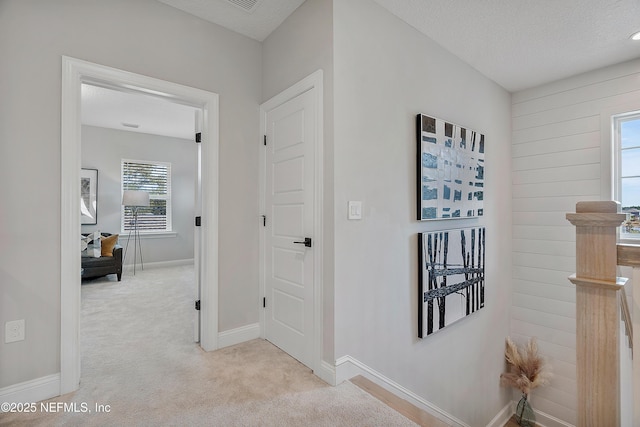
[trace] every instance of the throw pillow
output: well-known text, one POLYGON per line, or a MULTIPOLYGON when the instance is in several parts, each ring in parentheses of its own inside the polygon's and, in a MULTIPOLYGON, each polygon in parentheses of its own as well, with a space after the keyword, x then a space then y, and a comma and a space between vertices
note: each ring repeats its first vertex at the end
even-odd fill
POLYGON ((113 256, 113 251, 114 247, 117 243, 119 235, 115 234, 108 237, 101 236, 101 256, 113 256))
POLYGON ((88 236, 81 235, 81 252, 85 252, 87 250, 89 241, 88 238, 88 236))
POLYGON ((81 255, 86 256, 99 258, 101 255, 101 235, 100 231, 96 231, 88 234, 81 239, 81 255))
POLYGON ((98 258, 101 256, 101 235, 100 231, 96 231, 92 233, 93 235, 93 257, 98 258))

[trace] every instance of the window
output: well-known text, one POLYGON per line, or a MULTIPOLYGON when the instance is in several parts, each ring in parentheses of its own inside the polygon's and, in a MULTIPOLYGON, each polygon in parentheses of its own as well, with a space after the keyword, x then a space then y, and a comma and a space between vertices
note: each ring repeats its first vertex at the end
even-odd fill
MULTIPOLYGON (((122 192, 126 190, 134 190, 145 191, 150 194, 150 207, 138 207, 138 228, 140 232, 164 232, 172 230, 171 213, 171 163, 123 159, 121 164, 122 192)), ((121 228, 124 233, 133 229, 133 208, 122 206, 121 228)))
POLYGON ((615 139, 615 197, 621 204, 622 212, 628 214, 629 218, 620 228, 620 239, 640 239, 640 111, 613 116, 613 123, 615 139))

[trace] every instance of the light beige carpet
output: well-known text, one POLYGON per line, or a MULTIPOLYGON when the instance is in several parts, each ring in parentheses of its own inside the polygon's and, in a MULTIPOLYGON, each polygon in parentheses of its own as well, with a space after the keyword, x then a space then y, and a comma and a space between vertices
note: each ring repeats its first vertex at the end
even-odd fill
POLYGON ((46 413, 39 410, 34 414, 0 414, 0 425, 33 426, 268 426, 416 426, 411 421, 349 382, 331 387, 312 374, 309 369, 268 342, 259 339, 208 353, 204 352, 193 341, 192 323, 193 307, 193 267, 186 266, 137 271, 136 277, 126 273, 121 283, 111 276, 87 282, 82 286, 82 315, 81 326, 82 372, 80 390, 48 401, 74 404, 78 411, 86 409, 92 412, 70 412, 46 413), (96 405, 109 406, 109 412, 96 413, 96 405))

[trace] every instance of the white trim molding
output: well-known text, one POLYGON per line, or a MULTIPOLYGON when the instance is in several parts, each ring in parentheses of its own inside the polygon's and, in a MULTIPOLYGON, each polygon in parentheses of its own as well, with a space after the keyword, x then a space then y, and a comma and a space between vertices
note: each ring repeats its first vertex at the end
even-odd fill
POLYGON ((565 422, 555 417, 538 410, 533 409, 536 417, 536 426, 541 427, 576 427, 573 425, 565 422))
POLYGON ((455 427, 472 427, 424 399, 401 385, 390 379, 356 359, 348 355, 345 355, 336 360, 336 380, 338 384, 355 376, 360 375, 374 382, 388 391, 418 407, 444 422, 455 427))
POLYGON ((336 367, 325 361, 322 359, 319 369, 313 370, 314 374, 330 385, 335 386, 337 385, 336 380, 336 367))
POLYGON ((632 102, 610 107, 602 110, 600 113, 600 137, 601 141, 600 145, 601 157, 600 161, 601 177, 601 200, 615 200, 614 165, 615 149, 614 138, 615 130, 613 126, 613 117, 626 114, 632 112, 636 112, 640 111, 640 102, 632 102))
POLYGON ((218 348, 222 348, 238 344, 255 339, 260 338, 260 323, 254 323, 230 330, 225 331, 218 333, 218 348))
MULTIPOLYGON (((575 427, 574 425, 563 421, 557 418, 542 411, 540 411, 534 408, 533 410, 535 415, 537 427, 575 427)), ((510 408, 511 414, 515 414, 517 406, 518 401, 516 399, 510 403, 510 408)))
MULTIPOLYGON (((149 262, 145 262, 144 267, 150 269, 171 267, 184 266, 194 266, 194 259, 192 258, 190 259, 186 259, 165 261, 149 262)), ((127 262, 129 263, 123 264, 123 268, 131 269, 133 271, 133 262, 127 262)))
POLYGON ((536 418, 536 426, 541 427, 575 427, 573 424, 567 423, 553 416, 541 411, 534 409, 534 411, 536 418))
POLYGON ((494 418, 488 423, 486 427, 503 427, 513 414, 513 402, 509 402, 502 410, 498 412, 494 418))
MULTIPOLYGON (((139 231, 140 239, 154 239, 169 238, 173 238, 177 237, 178 232, 172 231, 159 231, 147 232, 139 231)), ((129 240, 129 232, 124 232, 120 231, 119 240, 129 240)))
MULTIPOLYGON (((266 131, 266 116, 267 112, 288 101, 310 90, 314 97, 316 120, 315 138, 314 205, 314 304, 313 359, 311 369, 321 378, 331 384, 330 379, 336 376, 331 373, 332 368, 327 370, 328 364, 323 364, 322 356, 323 326, 323 202, 323 173, 324 169, 323 154, 324 141, 323 136, 324 123, 323 110, 323 70, 319 69, 295 84, 262 104, 260 108, 260 128, 263 135, 266 131)), ((262 298, 265 294, 264 270, 264 258, 265 254, 264 245, 264 230, 260 221, 260 238, 259 275, 261 296, 258 302, 260 308, 260 336, 265 337, 265 326, 264 310, 262 310, 262 298)), ((259 202, 260 212, 264 214, 265 200, 264 178, 259 181, 259 202)), ((260 154, 259 176, 264 177, 266 172, 266 158, 265 151, 262 147, 260 154)))
POLYGON ((15 403, 33 403, 47 399, 58 395, 60 388, 60 374, 58 373, 13 385, 0 389, 0 402, 15 403))
POLYGON ((149 94, 203 109, 202 145, 202 212, 201 293, 201 346, 205 351, 216 350, 218 338, 218 205, 219 183, 218 177, 219 151, 219 96, 214 93, 64 56, 62 61, 61 150, 61 246, 60 251, 61 273, 61 315, 60 386, 57 394, 64 394, 75 390, 79 387, 80 373, 80 353, 79 330, 80 308, 80 257, 76 256, 79 250, 79 240, 75 237, 80 234, 80 202, 79 185, 81 162, 81 84, 87 83, 124 91, 149 94))

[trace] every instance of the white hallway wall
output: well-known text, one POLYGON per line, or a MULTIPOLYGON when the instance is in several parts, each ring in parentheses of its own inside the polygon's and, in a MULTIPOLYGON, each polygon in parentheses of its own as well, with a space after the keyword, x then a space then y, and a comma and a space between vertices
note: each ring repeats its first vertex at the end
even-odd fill
MULTIPOLYGON (((120 235, 119 242, 123 247, 127 245, 128 233, 121 233, 121 159, 157 161, 171 163, 172 224, 175 235, 165 237, 155 236, 148 238, 142 235, 143 258, 145 263, 188 260, 194 260, 195 175, 197 158, 196 142, 177 138, 90 126, 82 126, 82 168, 98 169, 98 216, 96 225, 82 225, 82 232, 99 231, 120 235)), ((133 263, 133 252, 128 250, 126 263, 133 263)))
POLYGON ((575 212, 575 203, 587 200, 611 200, 609 168, 606 150, 610 148, 606 119, 612 110, 640 109, 640 59, 570 78, 514 94, 512 109, 513 143, 513 283, 514 289, 511 328, 512 335, 522 342, 537 335, 541 354, 547 356, 555 374, 551 385, 535 391, 532 402, 535 408, 571 424, 576 424, 576 381, 575 288, 566 278, 575 271, 575 229, 565 218, 566 212, 575 212))
POLYGON ((510 392, 499 386, 499 375, 504 369, 504 339, 508 335, 511 300, 511 211, 510 94, 500 87, 370 0, 334 1, 335 139, 335 332, 336 357, 351 356, 471 426, 487 425, 510 400, 510 392), (486 135, 486 216, 480 219, 421 222, 416 221, 416 161, 415 116, 419 113, 430 114, 482 132, 486 135), (465 227, 484 225, 487 231, 486 306, 475 314, 423 340, 417 338, 418 275, 417 232, 465 227), (348 200, 363 200, 363 220, 348 222, 346 214, 348 200))
POLYGON ((26 320, 26 341, 8 344, 0 343, 0 388, 57 373, 60 369, 60 212, 61 56, 65 55, 217 93, 220 97, 220 179, 219 244, 221 249, 219 259, 220 331, 258 322, 258 267, 257 175, 258 153, 255 147, 259 124, 258 107, 261 101, 261 44, 153 0, 114 0, 106 2, 98 0, 3 0, 0 4, 0 92, 0 182, 12 184, 0 186, 0 309, 0 324, 17 319, 26 320), (34 269, 34 246, 41 254, 34 269))

